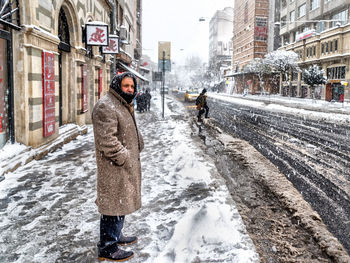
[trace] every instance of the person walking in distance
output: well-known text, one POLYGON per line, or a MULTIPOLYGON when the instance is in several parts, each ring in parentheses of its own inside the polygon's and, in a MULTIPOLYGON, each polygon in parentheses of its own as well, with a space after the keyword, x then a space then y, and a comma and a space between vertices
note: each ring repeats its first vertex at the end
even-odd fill
POLYGON ((147 87, 145 95, 146 101, 146 111, 150 111, 151 99, 152 97, 148 88, 147 87))
POLYGON ((201 117, 204 112, 205 114, 205 118, 209 118, 208 116, 209 112, 209 108, 206 100, 207 96, 206 94, 207 90, 204 88, 200 94, 197 98, 196 101, 197 109, 199 110, 197 118, 198 117, 198 122, 202 122, 202 118, 201 117))
POLYGON ((96 202, 100 215, 100 239, 98 243, 98 260, 123 261, 133 258, 134 252, 120 249, 120 245, 128 245, 137 242, 137 236, 125 237, 122 232, 124 223, 125 215, 132 213, 141 207, 141 172, 140 153, 144 147, 143 140, 137 126, 134 114, 133 101, 137 93, 137 84, 135 76, 131 72, 126 72, 119 75, 114 76, 107 94, 96 103, 92 112, 97 168, 97 197, 96 202))

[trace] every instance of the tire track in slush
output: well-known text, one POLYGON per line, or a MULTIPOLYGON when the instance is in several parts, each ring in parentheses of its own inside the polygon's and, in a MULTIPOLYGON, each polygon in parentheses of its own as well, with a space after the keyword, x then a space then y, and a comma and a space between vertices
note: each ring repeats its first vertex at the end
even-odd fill
POLYGON ((318 123, 318 121, 281 113, 277 114, 262 110, 235 104, 228 104, 215 99, 215 103, 209 100, 210 115, 224 131, 235 135, 251 144, 277 167, 293 184, 314 209, 318 212, 329 229, 340 241, 349 253, 350 249, 350 202, 348 186, 350 185, 350 148, 348 143, 349 137, 347 131, 350 127, 329 122, 318 123), (316 155, 304 152, 311 146, 318 150, 316 155), (346 182, 345 190, 341 182, 346 182), (314 167, 320 167, 317 171, 314 167), (293 140, 297 142, 293 144, 293 140))

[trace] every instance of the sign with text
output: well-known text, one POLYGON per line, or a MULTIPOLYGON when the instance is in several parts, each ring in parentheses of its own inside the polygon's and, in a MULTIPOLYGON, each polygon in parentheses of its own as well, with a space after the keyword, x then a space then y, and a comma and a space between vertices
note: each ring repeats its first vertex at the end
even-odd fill
POLYGON ((119 52, 119 37, 115 35, 109 35, 109 45, 107 46, 103 46, 102 48, 102 52, 105 54, 118 54, 119 52))
POLYGON ((296 35, 296 40, 294 41, 298 41, 309 38, 315 35, 316 33, 315 29, 310 29, 312 30, 308 30, 304 32, 297 34, 296 35))
POLYGON ((171 42, 163 41, 159 41, 158 44, 158 70, 162 72, 164 68, 164 71, 171 71, 171 42))
POLYGON ((86 37, 87 45, 98 46, 108 46, 108 25, 103 23, 99 24, 98 23, 90 22, 85 25, 86 29, 86 37))
POLYGON ((82 78, 81 93, 81 112, 83 113, 88 111, 87 93, 88 92, 87 87, 87 66, 88 65, 84 64, 82 65, 81 66, 81 74, 82 78))
POLYGON ((171 69, 171 61, 169 60, 164 60, 160 59, 159 61, 158 59, 158 71, 163 71, 163 67, 164 67, 164 71, 169 71, 170 73, 171 69))
POLYGON ((162 81, 162 72, 152 72, 152 81, 162 81))
POLYGON ((55 58, 53 53, 44 51, 42 53, 42 74, 43 96, 43 137, 47 137, 55 133, 55 58))
POLYGON ((164 59, 166 60, 170 60, 171 58, 171 42, 163 41, 159 41, 158 44, 158 60, 162 60, 163 58, 163 50, 164 52, 164 59))

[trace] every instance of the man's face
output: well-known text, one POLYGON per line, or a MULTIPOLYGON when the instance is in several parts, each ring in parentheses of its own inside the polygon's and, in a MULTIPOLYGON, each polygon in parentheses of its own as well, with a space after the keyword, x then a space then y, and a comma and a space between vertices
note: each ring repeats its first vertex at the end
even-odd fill
POLYGON ((126 77, 122 79, 121 84, 121 90, 125 93, 133 94, 134 92, 134 82, 132 78, 130 77, 126 77))

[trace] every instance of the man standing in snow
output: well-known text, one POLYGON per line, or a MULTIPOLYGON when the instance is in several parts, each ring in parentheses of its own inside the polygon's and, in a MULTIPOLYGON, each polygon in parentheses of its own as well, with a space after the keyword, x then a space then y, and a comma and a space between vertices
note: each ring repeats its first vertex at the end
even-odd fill
POLYGON ((200 94, 197 98, 196 101, 197 109, 199 110, 198 115, 198 121, 200 122, 202 121, 201 116, 205 111, 205 118, 208 118, 209 111, 209 107, 208 107, 206 99, 207 95, 206 94, 207 90, 204 88, 200 94))
POLYGON ((105 260, 122 261, 127 260, 133 257, 133 252, 120 249, 118 245, 127 245, 137 242, 137 237, 125 237, 122 232, 125 215, 129 214, 137 210, 141 207, 141 173, 140 152, 143 148, 143 140, 141 135, 138 130, 134 114, 133 101, 137 93, 137 84, 135 76, 132 73, 127 72, 114 76, 107 94, 96 103, 93 110, 92 115, 95 143, 97 170, 97 197, 96 204, 101 215, 100 222, 100 240, 98 244, 98 254, 99 260, 105 260))

